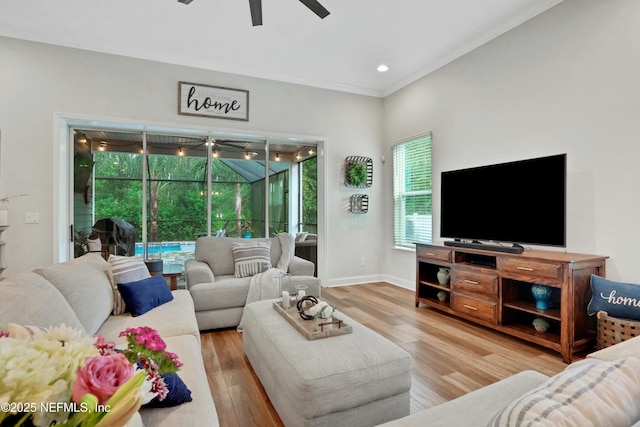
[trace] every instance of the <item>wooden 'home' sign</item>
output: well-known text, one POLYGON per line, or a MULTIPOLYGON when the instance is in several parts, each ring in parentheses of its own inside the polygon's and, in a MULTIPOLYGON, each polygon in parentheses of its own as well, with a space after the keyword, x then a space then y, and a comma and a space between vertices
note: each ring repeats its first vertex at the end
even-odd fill
POLYGON ((249 120, 249 91, 222 87, 184 82, 179 82, 178 93, 178 114, 196 116, 218 118, 247 121, 249 120))

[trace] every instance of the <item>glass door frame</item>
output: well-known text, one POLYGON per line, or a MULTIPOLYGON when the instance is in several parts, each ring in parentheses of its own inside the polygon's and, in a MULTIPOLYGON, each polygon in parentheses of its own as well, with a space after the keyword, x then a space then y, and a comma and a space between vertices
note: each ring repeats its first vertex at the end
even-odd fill
MULTIPOLYGON (((326 157, 327 139, 323 137, 238 130, 180 124, 147 124, 125 120, 120 120, 54 113, 54 127, 53 174, 53 262, 62 262, 73 258, 73 235, 72 231, 74 210, 72 193, 73 189, 73 128, 108 129, 123 132, 142 132, 145 138, 143 142, 146 147, 146 133, 168 133, 175 135, 195 136, 215 139, 221 135, 229 135, 240 138, 245 137, 264 140, 266 153, 265 170, 267 172, 270 159, 269 151, 270 141, 276 140, 281 141, 286 140, 305 143, 316 146, 318 182, 317 196, 318 200, 318 276, 322 284, 326 279, 326 241, 325 237, 327 212, 326 193, 326 184, 327 170, 326 157)), ((143 167, 143 219, 146 214, 146 168, 143 167)), ((265 234, 269 235, 269 219, 268 204, 265 206, 265 234)), ((211 235, 211 213, 209 208, 207 215, 207 234, 211 235)), ((268 201, 269 173, 265 173, 265 197, 268 201)), ((211 171, 208 167, 208 198, 211 199, 211 171)), ((290 229, 299 226, 296 224, 289 224, 290 229)), ((143 226, 146 232, 146 221, 143 221, 143 226)), ((146 153, 143 161, 146 165, 146 153)), ((211 148, 209 148, 209 158, 211 155, 211 148)))

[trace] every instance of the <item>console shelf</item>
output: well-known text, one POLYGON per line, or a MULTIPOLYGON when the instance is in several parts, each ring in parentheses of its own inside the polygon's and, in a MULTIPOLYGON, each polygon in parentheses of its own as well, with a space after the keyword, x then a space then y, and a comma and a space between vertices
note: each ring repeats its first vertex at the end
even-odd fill
POLYGON ((534 303, 529 302, 525 301, 513 301, 507 303, 503 302, 503 308, 509 308, 536 315, 536 317, 543 317, 559 321, 561 320, 561 313, 559 309, 549 309, 545 310, 537 309, 534 303))
POLYGON ((591 346, 595 339, 595 320, 587 315, 586 308, 591 297, 590 278, 592 274, 604 276, 606 256, 589 255, 537 250, 527 250, 522 253, 507 253, 499 251, 417 244, 416 279, 416 308, 422 303, 430 307, 480 324, 559 352, 565 363, 570 363, 574 353, 591 346), (537 308, 530 287, 535 284, 547 285, 553 289, 549 309, 543 310, 537 308), (545 332, 537 332, 531 323, 537 316, 547 320, 549 327, 545 332), (441 268, 448 268, 450 272, 450 284, 441 285, 436 275, 441 268), (441 302, 436 295, 443 291, 447 294, 447 301, 441 302))

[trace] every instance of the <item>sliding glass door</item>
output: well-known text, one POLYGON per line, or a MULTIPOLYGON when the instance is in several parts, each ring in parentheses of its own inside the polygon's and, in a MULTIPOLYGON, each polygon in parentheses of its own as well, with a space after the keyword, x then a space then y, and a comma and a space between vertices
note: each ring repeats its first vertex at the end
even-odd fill
POLYGON ((114 253, 164 259, 165 263, 182 265, 185 259, 193 257, 194 243, 199 236, 261 237, 272 236, 280 232, 317 232, 317 163, 315 159, 316 143, 302 145, 285 141, 204 135, 198 136, 167 133, 131 132, 103 129, 74 129, 74 252, 76 257, 91 250, 90 240, 100 238, 105 245, 102 250, 103 255, 114 253), (112 242, 113 236, 104 237, 95 225, 114 220, 130 225, 136 243, 134 253, 119 253, 120 247, 112 242))

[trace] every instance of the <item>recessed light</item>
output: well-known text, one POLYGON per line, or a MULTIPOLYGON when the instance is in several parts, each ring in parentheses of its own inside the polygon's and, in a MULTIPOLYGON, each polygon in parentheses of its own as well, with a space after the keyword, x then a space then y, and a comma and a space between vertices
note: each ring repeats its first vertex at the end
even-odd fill
POLYGON ((385 72, 389 70, 389 67, 387 65, 383 64, 382 64, 377 67, 377 71, 381 72, 385 72))

